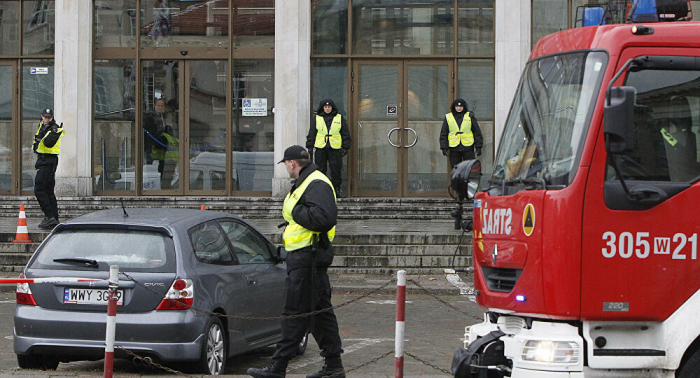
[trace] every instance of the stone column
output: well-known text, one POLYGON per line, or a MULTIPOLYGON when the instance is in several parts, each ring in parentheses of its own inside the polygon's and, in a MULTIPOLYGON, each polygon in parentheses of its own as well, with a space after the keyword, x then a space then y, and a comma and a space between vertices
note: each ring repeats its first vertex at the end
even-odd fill
POLYGON ((92 196, 91 162, 92 57, 92 0, 56 0, 55 5, 55 60, 54 103, 57 122, 63 122, 66 133, 61 141, 61 152, 56 177, 56 192, 58 196, 92 196))
MULTIPOLYGON (((298 144, 304 146, 310 120, 310 26, 311 14, 310 1, 275 1, 275 80, 274 149, 275 163, 282 159, 284 150, 291 145, 298 144)), ((273 197, 280 197, 285 196, 291 186, 288 174, 283 164, 275 164, 272 192, 273 197)))
POLYGON ((496 152, 503 131, 512 100, 518 85, 521 73, 529 56, 531 49, 531 1, 495 0, 495 7, 495 120, 494 131, 496 152))

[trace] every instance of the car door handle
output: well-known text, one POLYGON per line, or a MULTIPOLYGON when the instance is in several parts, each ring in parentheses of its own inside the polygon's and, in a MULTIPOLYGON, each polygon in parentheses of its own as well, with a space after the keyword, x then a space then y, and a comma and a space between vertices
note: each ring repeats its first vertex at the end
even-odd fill
POLYGON ((246 280, 248 285, 253 285, 257 284, 257 281, 255 277, 253 276, 246 276, 246 280))

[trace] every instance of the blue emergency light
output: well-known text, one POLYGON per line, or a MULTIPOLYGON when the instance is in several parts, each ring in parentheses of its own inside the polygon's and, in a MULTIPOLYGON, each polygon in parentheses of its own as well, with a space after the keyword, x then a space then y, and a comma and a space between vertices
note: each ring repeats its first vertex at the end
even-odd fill
POLYGON ((692 19, 692 14, 689 0, 633 0, 627 17, 628 21, 635 22, 654 22, 665 21, 688 20, 692 19))

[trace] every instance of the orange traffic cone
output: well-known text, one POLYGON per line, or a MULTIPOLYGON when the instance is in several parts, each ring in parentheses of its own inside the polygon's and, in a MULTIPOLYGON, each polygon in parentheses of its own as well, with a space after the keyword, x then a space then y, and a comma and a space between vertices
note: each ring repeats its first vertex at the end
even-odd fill
POLYGON ((200 210, 206 210, 205 205, 201 205, 200 210))
POLYGON ((24 205, 20 205, 20 209, 18 222, 15 240, 11 243, 31 243, 28 233, 26 216, 25 209, 24 205))

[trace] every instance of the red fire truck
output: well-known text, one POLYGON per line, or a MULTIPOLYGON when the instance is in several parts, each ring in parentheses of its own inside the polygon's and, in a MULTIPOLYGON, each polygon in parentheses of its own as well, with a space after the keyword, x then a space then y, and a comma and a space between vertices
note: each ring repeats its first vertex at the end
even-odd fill
MULTIPOLYGON (((488 186, 474 197, 473 246, 475 296, 478 304, 487 309, 482 323, 465 328, 465 348, 457 350, 452 366, 455 377, 700 377, 700 204, 700 23, 679 21, 591 26, 562 31, 539 40, 526 65, 508 116, 488 186)), ((674 2, 667 0, 654 6, 658 20, 687 19, 689 15, 671 12, 663 6, 674 2)), ((471 179, 470 189, 481 172, 477 161, 462 163, 471 179)))

